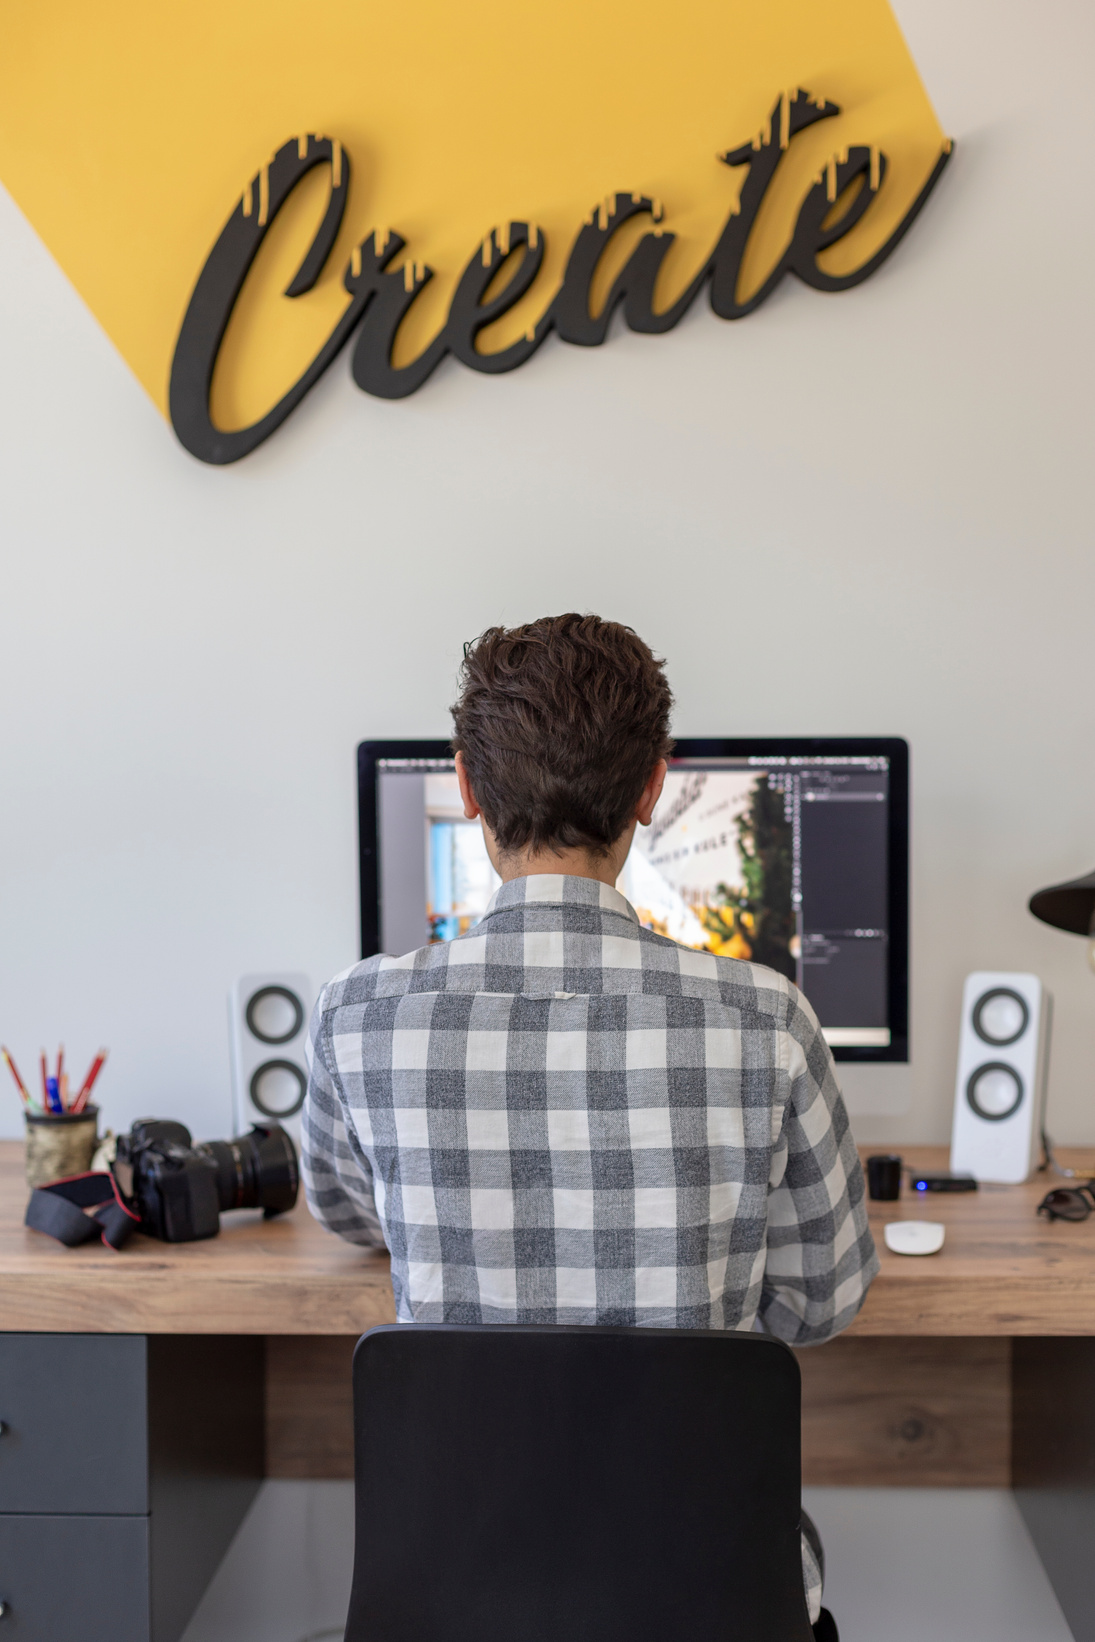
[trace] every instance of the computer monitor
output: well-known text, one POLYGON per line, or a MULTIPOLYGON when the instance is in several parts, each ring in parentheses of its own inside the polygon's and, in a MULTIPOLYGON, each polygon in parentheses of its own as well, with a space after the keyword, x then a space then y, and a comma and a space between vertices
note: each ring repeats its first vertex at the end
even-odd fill
MULTIPOLYGON (((644 924, 690 946, 763 963, 794 979, 814 1007, 837 1060, 906 1061, 908 1051, 908 746, 899 738, 740 739, 679 739, 650 828, 640 828, 618 883, 644 924)), ((457 935, 477 923, 499 882, 485 851, 479 823, 465 821, 448 741, 366 741, 358 747, 361 924, 363 956, 382 951, 396 955, 457 935)))

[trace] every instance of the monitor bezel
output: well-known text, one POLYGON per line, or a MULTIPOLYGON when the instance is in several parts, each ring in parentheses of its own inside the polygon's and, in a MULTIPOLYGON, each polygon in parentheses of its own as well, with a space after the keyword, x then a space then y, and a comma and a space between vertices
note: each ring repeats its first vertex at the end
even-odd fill
MULTIPOLYGON (((907 1062, 909 1058, 909 748, 905 739, 894 737, 722 737, 677 739, 672 760, 726 757, 886 757, 889 763, 888 847, 889 865, 889 938, 887 991, 891 1042, 885 1046, 835 1046, 832 1052, 837 1062, 907 1062)), ((363 741, 357 748, 359 844, 359 890, 362 957, 369 957, 380 951, 381 903, 378 864, 377 765, 383 758, 452 759, 451 741, 442 739, 384 740, 363 741)))

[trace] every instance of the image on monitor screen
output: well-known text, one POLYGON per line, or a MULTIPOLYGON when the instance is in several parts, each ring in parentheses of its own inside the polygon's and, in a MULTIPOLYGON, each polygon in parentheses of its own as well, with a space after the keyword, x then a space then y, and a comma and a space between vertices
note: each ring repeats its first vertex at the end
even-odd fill
POLYGON ((432 771, 424 776, 424 802, 427 832, 426 916, 429 942, 449 940, 471 928, 481 918, 501 881, 489 860, 478 821, 470 822, 464 817, 456 775, 451 771, 432 771))
MULTIPOLYGON (((617 884, 646 926, 692 948, 765 964, 796 982, 809 998, 839 1059, 906 1059, 907 1050, 907 748, 901 740, 788 742, 679 741, 650 827, 639 829, 617 884)), ((464 819, 452 757, 445 743, 371 742, 359 748, 363 951, 399 954, 467 932, 482 918, 500 881, 486 853, 479 822, 464 819)))

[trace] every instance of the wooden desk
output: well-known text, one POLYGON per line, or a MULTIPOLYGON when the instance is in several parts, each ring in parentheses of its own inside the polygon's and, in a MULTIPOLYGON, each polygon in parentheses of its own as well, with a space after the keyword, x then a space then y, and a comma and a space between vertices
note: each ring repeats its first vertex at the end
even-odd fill
POLYGON ((225 1215, 218 1237, 196 1243, 168 1245, 137 1234, 120 1253, 95 1242, 70 1250, 23 1226, 27 1195, 22 1172, 22 1145, 0 1142, 0 1325, 3 1329, 54 1332, 358 1335, 377 1323, 395 1321, 386 1255, 355 1249, 319 1227, 301 1199, 293 1213, 266 1222, 259 1211, 225 1215))
MULTIPOLYGON (((882 1267, 849 1336, 1002 1336, 1095 1335, 1095 1216, 1083 1223, 1049 1222, 1035 1212, 1047 1190, 1068 1182, 1040 1174, 1023 1186, 982 1185, 975 1194, 914 1194, 905 1189, 898 1203, 869 1203, 869 1215, 882 1267), (884 1247, 883 1226, 896 1219, 929 1219, 946 1225, 945 1246, 938 1256, 916 1259, 893 1254, 884 1247)), ((946 1148, 909 1147, 902 1154, 913 1168, 946 1168, 946 1148)), ((1061 1164, 1095 1174, 1095 1148, 1061 1152, 1061 1164)))
MULTIPOLYGON (((1042 1177, 1023 1187, 983 1186, 976 1194, 914 1198, 906 1191, 897 1204, 870 1204, 870 1216, 883 1267, 849 1333, 824 1347, 800 1352, 804 1386, 804 1474, 809 1483, 1008 1486, 1012 1473, 1012 1361, 1015 1338, 1095 1335, 1095 1216, 1085 1224, 1046 1223, 1034 1211, 1048 1184, 1042 1177), (893 1255, 883 1246, 882 1227, 888 1219, 937 1218, 948 1226, 941 1254, 918 1260, 893 1255)), ((0 1318, 6 1330, 204 1335, 263 1335, 267 1344, 267 1474, 284 1477, 348 1476, 351 1468, 348 1361, 353 1341, 370 1326, 395 1320, 386 1255, 356 1249, 323 1231, 301 1201, 294 1213, 268 1222, 251 1213, 225 1216, 220 1236, 197 1244, 166 1245, 138 1236, 119 1255, 97 1244, 70 1251, 25 1228, 21 1147, 0 1144, 0 1318)), ((921 1166, 944 1166, 943 1148, 915 1148, 908 1161, 921 1166)), ((1095 1170, 1094 1152, 1068 1154, 1071 1165, 1095 1170)))
MULTIPOLYGON (((394 1321, 387 1256, 353 1248, 318 1227, 301 1200, 293 1213, 268 1222, 251 1212, 225 1216, 219 1237, 196 1244, 166 1245, 138 1236, 120 1255, 96 1244, 70 1251, 25 1228, 21 1145, 0 1142, 0 1316, 4 1330, 162 1333, 356 1336, 375 1324, 394 1321)), ((847 1338, 1095 1336, 1095 1216, 1085 1224, 1048 1223, 1035 1215, 1036 1205, 1051 1183, 1042 1176, 1021 1187, 983 1186, 975 1195, 912 1197, 907 1190, 897 1204, 870 1204, 870 1217, 883 1266, 847 1338), (939 1255, 920 1260, 893 1255, 883 1245, 882 1226, 896 1218, 929 1218, 947 1225, 946 1245, 939 1255)), ((909 1148, 905 1156, 913 1165, 945 1167, 944 1148, 909 1148)), ((1095 1171, 1095 1150, 1062 1153, 1065 1164, 1095 1171)))
MULTIPOLYGON (((1078 1611, 1095 1612, 1095 1589, 1073 1590, 1075 1566, 1088 1560, 1069 1551, 1079 1495, 1095 1501, 1095 1384, 1095 1214, 1086 1224, 1046 1223, 1034 1211, 1051 1182, 1042 1176, 1022 1187, 983 1186, 975 1195, 917 1197, 869 1207, 882 1267, 859 1317, 846 1336, 802 1353, 804 1481, 815 1483, 1014 1486, 1077 1636, 1095 1636, 1078 1611), (944 1221, 947 1241, 940 1255, 918 1260, 891 1255, 883 1245, 882 1226, 896 1217, 944 1221), (1073 1493, 1064 1520, 1061 1476, 1073 1493)), ((69 1250, 25 1229, 21 1146, 0 1143, 0 1329, 7 1333, 177 1336, 252 1337, 265 1365, 265 1475, 287 1477, 343 1477, 352 1474, 349 1362, 354 1341, 366 1328, 395 1319, 386 1256, 354 1249, 319 1228, 302 1202, 293 1214, 268 1222, 253 1214, 228 1215, 217 1239, 174 1247, 138 1237, 119 1254, 98 1245, 69 1250)), ((904 1155, 913 1165, 945 1167, 943 1148, 908 1148, 904 1155)), ((1095 1173, 1095 1150, 1061 1154, 1065 1164, 1095 1173)), ((1095 1513, 1083 1531, 1095 1534, 1095 1513)))
MULTIPOLYGON (((1015 1338, 1095 1335, 1095 1216, 1085 1224, 1047 1223, 1034 1213, 1048 1183, 1041 1177, 1022 1187, 983 1186, 976 1194, 914 1198, 906 1191, 897 1204, 869 1205, 882 1267, 861 1313, 847 1334, 824 1347, 800 1352, 804 1386, 804 1475, 811 1483, 1008 1486, 1012 1475, 1012 1362, 1015 1338), (892 1255, 884 1246, 882 1229, 887 1219, 936 1218, 948 1226, 941 1254, 918 1260, 892 1255)), ((226 1216, 219 1237, 196 1244, 166 1245, 138 1236, 118 1255, 99 1244, 68 1250, 25 1228, 21 1146, 0 1143, 0 1324, 9 1331, 263 1336, 267 1362, 266 1474, 284 1477, 348 1476, 351 1468, 348 1361, 354 1339, 371 1326, 395 1320, 386 1255, 357 1249, 323 1231, 301 1201, 294 1213, 268 1222, 250 1212, 226 1216)), ((915 1166, 945 1166, 943 1148, 913 1148, 906 1155, 915 1166)), ((1068 1154, 1068 1164, 1095 1171, 1095 1151, 1068 1154)))

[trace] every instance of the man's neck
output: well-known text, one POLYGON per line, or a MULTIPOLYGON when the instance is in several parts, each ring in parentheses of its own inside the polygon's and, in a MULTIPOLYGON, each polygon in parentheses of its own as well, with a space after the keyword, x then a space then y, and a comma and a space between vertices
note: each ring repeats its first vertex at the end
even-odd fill
POLYGON ((497 868, 504 883, 527 876, 549 874, 585 878, 615 886, 630 846, 632 827, 626 835, 626 843, 621 851, 620 840, 607 855, 595 855, 583 848, 510 852, 498 855, 497 868))

